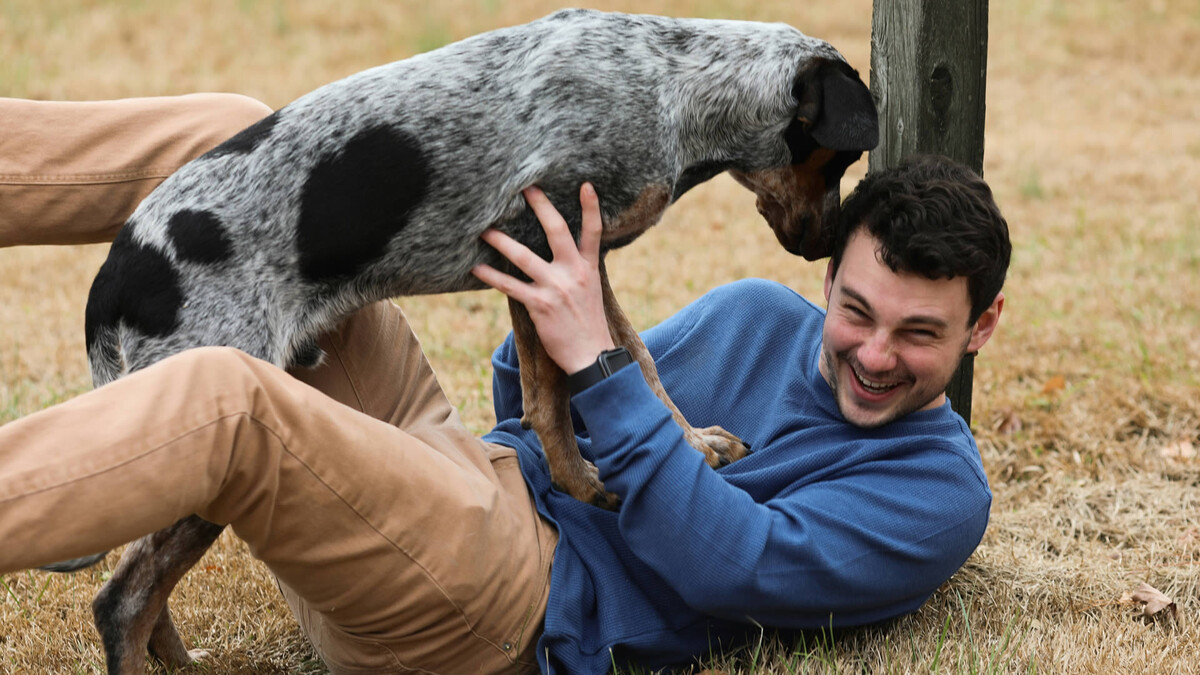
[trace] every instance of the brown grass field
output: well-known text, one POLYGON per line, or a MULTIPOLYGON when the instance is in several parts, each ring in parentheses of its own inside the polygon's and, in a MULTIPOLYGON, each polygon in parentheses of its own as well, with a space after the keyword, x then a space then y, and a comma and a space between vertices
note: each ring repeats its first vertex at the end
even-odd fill
MULTIPOLYGON (((891 625, 798 642, 763 637, 762 645, 714 656, 703 665, 729 673, 858 672, 1200 673, 1200 176, 1200 3, 1195 0, 1002 0, 991 2, 985 171, 1011 227, 1015 249, 1002 328, 976 361, 974 427, 995 495, 991 525, 975 556, 920 611, 891 625), (1124 595, 1145 581, 1172 598, 1177 607, 1145 622, 1124 595)), ((558 6, 541 0, 398 0, 170 2, 71 0, 0 1, 0 96, 54 99, 94 99, 221 90, 249 94, 277 107, 328 81, 495 27, 531 20, 558 6)), ((609 260, 614 286, 637 326, 649 326, 715 285, 751 275, 776 279, 819 300, 823 268, 782 252, 754 209, 752 196, 724 177, 688 193, 653 232, 609 260)), ((83 302, 105 246, 0 249, 0 422, 14 419, 90 389, 81 337, 83 302)), ((186 641, 214 653, 203 673, 324 673, 298 632, 268 573, 227 533, 173 595, 172 606, 186 641)), ((0 577, 0 673, 102 673, 104 661, 90 619, 89 602, 117 557, 71 577, 25 572, 0 577)), ((503 301, 497 292, 404 300, 443 383, 474 430, 491 425, 489 354, 508 329, 503 301)), ((866 77, 869 66, 871 1, 680 0, 668 2, 599 2, 602 8, 670 14, 785 21, 836 44, 866 77)), ((866 169, 863 160, 846 176, 844 194, 866 169)))

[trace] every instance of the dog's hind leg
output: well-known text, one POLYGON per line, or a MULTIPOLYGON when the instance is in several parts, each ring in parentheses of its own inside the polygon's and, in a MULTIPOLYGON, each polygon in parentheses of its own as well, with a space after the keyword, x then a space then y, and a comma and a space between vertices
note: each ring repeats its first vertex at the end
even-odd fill
POLYGON ((594 466, 583 458, 579 452, 573 429, 570 411, 570 396, 566 381, 566 376, 547 354, 538 337, 532 321, 523 305, 510 299, 509 303, 520 367, 524 410, 523 421, 528 420, 540 439, 553 481, 558 489, 583 502, 592 504, 608 510, 616 510, 620 499, 614 494, 606 491, 594 466))
POLYGON ((170 593, 181 578, 203 555, 224 528, 195 516, 189 516, 164 529, 135 541, 127 547, 111 578, 99 592, 92 604, 95 623, 105 648, 108 675, 131 675, 144 672, 146 649, 170 667, 182 667, 204 653, 199 651, 188 652, 175 629, 166 603, 170 593))
POLYGON ((169 607, 165 602, 153 626, 149 640, 148 646, 150 654, 170 669, 174 669, 189 665, 208 656, 210 652, 200 649, 187 649, 178 633, 171 616, 169 607))
POLYGON ((600 261, 600 269, 604 306, 610 330, 614 343, 627 349, 640 366, 647 383, 670 410, 675 421, 683 428, 685 437, 689 445, 701 452, 710 466, 716 468, 726 465, 745 456, 748 447, 741 439, 717 426, 698 429, 690 425, 669 397, 659 379, 654 361, 637 332, 619 306, 611 287, 603 260, 600 261))

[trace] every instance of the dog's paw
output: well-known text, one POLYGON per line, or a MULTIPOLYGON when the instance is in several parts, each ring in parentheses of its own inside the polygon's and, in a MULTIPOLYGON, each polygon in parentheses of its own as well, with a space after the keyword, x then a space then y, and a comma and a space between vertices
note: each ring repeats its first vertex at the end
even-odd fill
POLYGON ((606 490, 593 464, 584 461, 585 472, 574 481, 574 485, 563 485, 557 481, 553 481, 554 487, 579 501, 610 511, 615 511, 619 508, 621 501, 619 496, 606 490))
POLYGON ((604 490, 597 490, 590 501, 592 505, 608 511, 618 511, 621 503, 620 497, 614 493, 608 492, 604 490))
POLYGON ((708 465, 714 468, 719 468, 727 465, 744 457, 748 452, 749 446, 739 438, 718 426, 714 426, 701 429, 691 429, 689 434, 685 432, 685 437, 689 444, 703 454, 708 465))

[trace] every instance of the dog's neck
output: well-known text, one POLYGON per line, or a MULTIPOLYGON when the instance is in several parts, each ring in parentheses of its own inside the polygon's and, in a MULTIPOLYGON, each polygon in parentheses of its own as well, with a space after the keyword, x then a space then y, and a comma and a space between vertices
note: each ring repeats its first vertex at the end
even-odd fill
POLYGON ((795 116, 796 102, 792 94, 792 86, 797 68, 790 65, 802 62, 803 55, 794 43, 753 44, 746 41, 730 40, 708 43, 697 40, 695 49, 679 61, 679 68, 671 80, 663 84, 663 95, 674 103, 667 108, 671 117, 668 121, 676 131, 677 153, 682 167, 717 162, 748 171, 786 163, 791 159, 784 138, 784 132, 795 116))

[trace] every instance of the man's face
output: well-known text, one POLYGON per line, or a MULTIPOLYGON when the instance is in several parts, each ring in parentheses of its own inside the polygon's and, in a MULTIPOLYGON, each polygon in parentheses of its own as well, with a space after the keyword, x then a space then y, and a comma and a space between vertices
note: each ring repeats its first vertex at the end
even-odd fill
POLYGON ((831 264, 824 279, 828 310, 824 325, 820 371, 832 390, 842 415, 852 424, 867 428, 880 426, 912 412, 942 405, 945 389, 964 353, 978 350, 992 334, 1004 303, 1002 293, 974 325, 968 326, 970 306, 966 277, 932 280, 918 275, 894 272, 877 257, 878 241, 863 229, 850 238, 835 276, 831 264))

